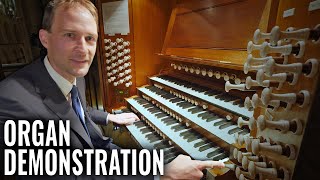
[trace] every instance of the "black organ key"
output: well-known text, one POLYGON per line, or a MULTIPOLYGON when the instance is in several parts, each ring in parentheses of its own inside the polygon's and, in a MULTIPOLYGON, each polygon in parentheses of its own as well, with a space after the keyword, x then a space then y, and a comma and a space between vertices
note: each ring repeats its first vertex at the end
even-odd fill
MULTIPOLYGON (((162 142, 164 141, 160 142, 154 145, 155 148, 158 149, 163 149, 168 147, 168 143, 167 145, 166 141, 162 142)), ((165 152, 164 151, 164 153, 165 153, 165 152)))
POLYGON ((150 104, 146 104, 142 105, 144 108, 154 107, 154 105, 150 104))
POLYGON ((220 153, 220 154, 214 157, 213 158, 212 160, 216 161, 227 158, 228 156, 228 155, 224 153, 220 153))
POLYGON ((145 137, 148 139, 149 139, 158 135, 156 132, 152 132, 152 133, 146 135, 145 137))
POLYGON ((208 145, 201 146, 199 149, 200 152, 202 152, 208 149, 213 147, 212 144, 206 144, 208 145))
POLYGON ((234 125, 234 123, 230 121, 231 122, 228 122, 220 126, 219 125, 219 129, 225 129, 226 128, 234 125))
POLYGON ((235 128, 228 131, 228 134, 234 134, 239 132, 243 130, 242 129, 238 127, 235 128))
POLYGON ((146 127, 140 130, 142 133, 143 134, 150 133, 148 132, 153 132, 153 129, 150 127, 146 127))
MULTIPOLYGON (((224 152, 222 148, 218 148, 213 151, 207 154, 208 159, 209 158, 212 158, 224 152)), ((219 158, 218 160, 220 160, 219 158)))
POLYGON ((210 122, 220 119, 220 117, 218 116, 212 115, 204 119, 206 122, 210 122))
POLYGON ((225 124, 229 122, 227 119, 222 119, 222 120, 214 123, 214 126, 219 126, 225 124))
POLYGON ((179 122, 176 120, 171 120, 173 121, 168 121, 164 123, 169 126, 170 125, 177 123, 179 122))
POLYGON ((134 123, 135 126, 139 128, 146 126, 146 124, 141 121, 138 121, 134 123))
POLYGON ((197 117, 201 117, 212 114, 211 112, 207 111, 202 113, 201 113, 197 115, 197 117))
POLYGON ((250 133, 250 131, 249 130, 244 128, 243 131, 239 132, 239 136, 240 134, 245 135, 250 133))
POLYGON ((162 118, 169 115, 165 113, 160 113, 155 115, 157 118, 162 118))
POLYGON ((198 111, 196 112, 199 112, 203 110, 203 109, 197 106, 192 108, 191 108, 186 111, 193 113, 192 112, 198 111))
POLYGON ((180 98, 176 97, 176 98, 168 100, 171 101, 169 102, 176 103, 182 101, 184 101, 180 98))
POLYGON ((209 143, 209 141, 204 138, 202 139, 201 140, 201 141, 197 143, 194 144, 194 146, 195 148, 200 147, 204 145, 209 143))

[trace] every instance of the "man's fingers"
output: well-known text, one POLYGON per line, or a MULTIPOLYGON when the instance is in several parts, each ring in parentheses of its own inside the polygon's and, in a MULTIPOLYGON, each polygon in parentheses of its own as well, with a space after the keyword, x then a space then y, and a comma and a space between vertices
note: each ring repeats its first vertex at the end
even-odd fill
POLYGON ((126 118, 134 118, 136 120, 140 120, 136 114, 132 113, 126 113, 124 114, 126 118))
POLYGON ((197 161, 198 165, 198 168, 202 170, 203 169, 208 168, 212 168, 216 167, 221 168, 225 167, 224 163, 219 161, 197 161))

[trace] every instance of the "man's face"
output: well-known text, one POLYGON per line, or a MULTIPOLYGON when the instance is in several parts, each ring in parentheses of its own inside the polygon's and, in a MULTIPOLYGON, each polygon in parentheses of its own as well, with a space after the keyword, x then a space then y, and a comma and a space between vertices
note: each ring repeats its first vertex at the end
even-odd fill
POLYGON ((63 6, 59 6, 56 10, 50 32, 44 30, 40 30, 40 38, 43 45, 47 48, 48 54, 48 58, 50 63, 55 70, 66 79, 73 83, 75 77, 81 77, 86 75, 93 60, 96 49, 96 45, 98 36, 97 31, 97 26, 93 16, 91 14, 87 9, 81 6, 77 6, 74 8, 66 8, 63 6))

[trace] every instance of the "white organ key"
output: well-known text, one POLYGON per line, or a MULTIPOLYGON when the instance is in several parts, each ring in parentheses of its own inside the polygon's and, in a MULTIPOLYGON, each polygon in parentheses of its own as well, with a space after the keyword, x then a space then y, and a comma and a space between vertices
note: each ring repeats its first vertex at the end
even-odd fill
POLYGON ((113 69, 112 72, 112 74, 115 74, 119 71, 117 69, 113 69))
POLYGON ((210 69, 207 74, 209 76, 207 77, 212 77, 214 74, 212 70, 210 69))
POLYGON ((111 72, 108 72, 107 75, 109 77, 113 75, 111 72))
POLYGON ((119 57, 123 56, 125 54, 122 52, 118 52, 117 55, 119 57))
POLYGON ((239 85, 235 84, 231 84, 228 80, 225 84, 225 91, 228 92, 232 89, 240 90, 241 91, 245 91, 246 85, 247 84, 237 84, 239 85))
POLYGON ((114 86, 118 86, 119 82, 114 82, 113 84, 114 86))
POLYGON ((107 71, 111 70, 113 68, 110 66, 108 66, 106 67, 107 71))
POLYGON ((295 46, 292 46, 291 44, 280 46, 272 46, 266 42, 264 42, 261 46, 260 51, 260 55, 261 57, 265 57, 270 53, 279 53, 283 55, 287 55, 294 54, 294 55, 296 58, 300 58, 304 55, 305 47, 305 42, 303 41, 298 41, 295 46))
POLYGON ((111 63, 111 60, 106 60, 107 65, 108 64, 111 63))
POLYGON ((106 58, 107 57, 111 56, 111 54, 109 53, 105 53, 106 58))

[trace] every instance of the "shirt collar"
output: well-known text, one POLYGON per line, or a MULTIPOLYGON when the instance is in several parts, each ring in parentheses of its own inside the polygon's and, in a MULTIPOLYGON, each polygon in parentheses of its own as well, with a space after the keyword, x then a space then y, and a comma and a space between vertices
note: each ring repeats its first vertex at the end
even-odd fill
POLYGON ((49 74, 53 79, 60 89, 66 98, 70 92, 74 84, 75 85, 76 85, 76 81, 75 80, 73 84, 71 83, 54 70, 49 61, 47 55, 44 59, 44 64, 49 74))

